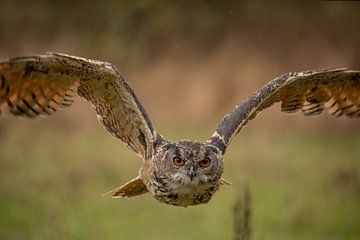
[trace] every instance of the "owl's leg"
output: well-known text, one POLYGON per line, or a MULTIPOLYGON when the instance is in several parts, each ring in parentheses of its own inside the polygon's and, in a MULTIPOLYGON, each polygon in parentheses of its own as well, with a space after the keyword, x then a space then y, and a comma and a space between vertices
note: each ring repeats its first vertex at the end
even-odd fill
POLYGON ((111 194, 112 198, 129 197, 131 197, 143 194, 144 193, 148 192, 148 191, 140 176, 137 177, 133 179, 121 186, 109 192, 104 194, 105 195, 111 194))

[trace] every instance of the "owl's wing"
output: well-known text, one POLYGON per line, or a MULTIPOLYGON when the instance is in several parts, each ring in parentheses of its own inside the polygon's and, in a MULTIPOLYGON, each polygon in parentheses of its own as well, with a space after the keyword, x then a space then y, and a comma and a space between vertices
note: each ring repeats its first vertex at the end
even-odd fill
POLYGON ((266 108, 277 102, 281 102, 281 111, 288 113, 293 113, 301 110, 305 116, 309 116, 319 114, 325 110, 330 114, 339 117, 343 115, 354 118, 360 118, 360 71, 356 71, 344 69, 333 69, 335 70, 312 71, 297 72, 284 74, 271 81, 238 106, 230 113, 225 116, 212 136, 208 141, 214 145, 218 146, 224 152, 229 143, 236 134, 252 119, 259 113, 266 108))
POLYGON ((154 138, 157 136, 149 117, 130 86, 117 69, 111 64, 104 62, 61 54, 50 53, 45 55, 13 58, 0 60, 0 115, 6 113, 28 117, 45 116, 52 114, 60 108, 70 106, 77 95, 89 101, 97 114, 100 122, 111 134, 120 139, 130 148, 144 159, 152 157, 154 138))

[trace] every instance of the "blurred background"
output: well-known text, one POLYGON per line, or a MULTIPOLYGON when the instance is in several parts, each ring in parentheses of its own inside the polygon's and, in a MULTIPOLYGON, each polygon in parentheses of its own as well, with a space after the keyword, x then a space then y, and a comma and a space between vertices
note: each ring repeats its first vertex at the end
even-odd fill
MULTIPOLYGON (((360 239, 360 120, 335 119, 325 114, 317 117, 305 118, 301 115, 290 116, 281 114, 278 104, 262 113, 245 128, 232 143, 225 158, 225 178, 233 183, 235 187, 223 187, 207 205, 184 209, 160 204, 147 194, 131 199, 114 200, 101 195, 137 175, 141 161, 117 140, 106 133, 98 123, 88 104, 79 99, 73 106, 50 117, 33 120, 7 117, 0 117, 0 239, 233 239, 233 211, 234 197, 246 182, 251 188, 253 239, 360 239)), ((268 81, 285 72, 305 70, 344 67, 360 69, 360 4, 353 2, 334 2, 267 4, 256 1, 241 2, 201 1, 114 1, 11 1, 1 0, 0 5, 0 58, 54 52, 59 52, 112 62, 117 66, 133 87, 152 119, 158 131, 172 140, 186 139, 203 140, 210 135, 225 114, 268 81)))

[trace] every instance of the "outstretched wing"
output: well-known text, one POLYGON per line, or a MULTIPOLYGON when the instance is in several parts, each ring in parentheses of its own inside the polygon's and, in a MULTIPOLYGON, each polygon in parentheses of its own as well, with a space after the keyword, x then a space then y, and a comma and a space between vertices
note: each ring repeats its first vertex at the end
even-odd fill
POLYGON ((108 63, 62 54, 54 54, 50 54, 27 57, 22 57, 0 60, 0 115, 6 113, 28 117, 43 116, 49 115, 61 108, 71 105, 77 95, 89 101, 96 112, 101 123, 111 134, 120 139, 137 154, 146 160, 152 156, 154 138, 156 133, 148 116, 132 89, 114 66, 108 63))
POLYGON ((212 136, 208 141, 217 146, 224 151, 233 137, 252 119, 260 112, 266 108, 277 102, 281 102, 281 111, 288 113, 293 113, 301 110, 305 116, 307 116, 319 114, 325 110, 330 114, 339 117, 343 115, 354 118, 360 118, 360 71, 356 71, 344 69, 335 69, 333 70, 311 71, 288 73, 274 79, 239 105, 230 113, 225 116, 212 136))

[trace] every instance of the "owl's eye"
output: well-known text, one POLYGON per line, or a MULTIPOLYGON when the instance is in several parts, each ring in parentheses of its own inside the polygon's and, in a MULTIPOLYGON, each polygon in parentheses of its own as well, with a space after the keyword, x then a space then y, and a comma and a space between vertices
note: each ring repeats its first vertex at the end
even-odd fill
POLYGON ((173 164, 176 166, 182 166, 186 163, 185 162, 184 160, 180 158, 175 156, 174 158, 173 156, 173 164))
POLYGON ((210 163, 211 163, 211 159, 210 158, 206 158, 199 162, 200 167, 205 168, 209 167, 210 163))

